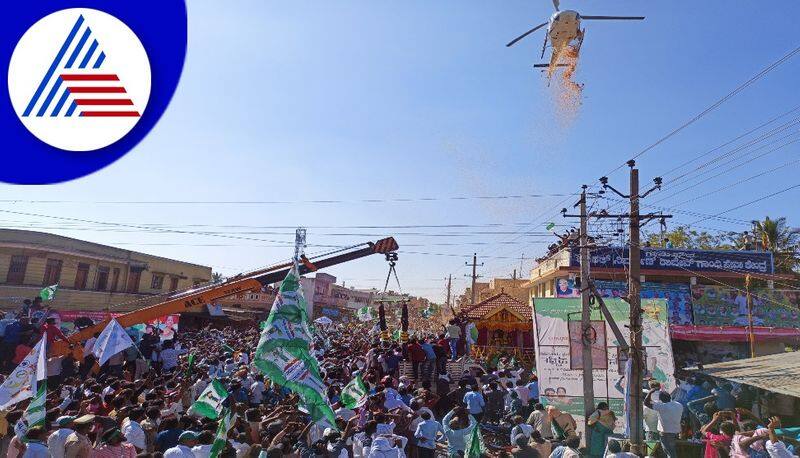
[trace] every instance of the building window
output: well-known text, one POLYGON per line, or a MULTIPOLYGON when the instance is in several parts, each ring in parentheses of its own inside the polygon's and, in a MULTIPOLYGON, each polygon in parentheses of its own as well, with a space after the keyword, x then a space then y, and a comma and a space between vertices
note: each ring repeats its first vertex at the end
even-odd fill
POLYGON ((152 277, 151 285, 151 289, 155 289, 158 290, 162 289, 163 286, 164 276, 159 274, 154 274, 152 277))
POLYGON ((43 283, 44 286, 48 286, 58 284, 60 280, 60 277, 63 264, 63 261, 59 259, 47 259, 43 283))
POLYGON ((113 268, 112 273, 111 291, 114 292, 118 290, 119 279, 120 275, 120 269, 118 268, 113 268))
POLYGON ((127 288, 127 293, 137 293, 139 290, 139 284, 141 276, 141 270, 131 270, 128 275, 127 288))
POLYGON ((19 285, 23 284, 27 267, 28 257, 23 255, 15 255, 11 257, 11 261, 8 272, 7 279, 7 283, 19 285))
POLYGON ((170 280, 170 291, 177 291, 178 287, 179 278, 177 277, 171 277, 170 280))
POLYGON ((79 263, 77 269, 75 283, 75 289, 81 290, 86 289, 88 278, 89 271, 90 267, 89 264, 83 263, 79 263))
POLYGON ((104 266, 99 266, 97 274, 96 291, 105 291, 108 285, 109 272, 109 268, 104 266))

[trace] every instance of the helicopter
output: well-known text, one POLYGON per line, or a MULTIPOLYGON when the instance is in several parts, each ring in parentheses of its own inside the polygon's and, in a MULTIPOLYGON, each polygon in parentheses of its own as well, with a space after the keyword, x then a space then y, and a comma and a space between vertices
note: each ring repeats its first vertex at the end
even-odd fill
POLYGON ((644 20, 645 16, 596 16, 582 15, 573 10, 559 10, 559 0, 553 0, 555 11, 548 21, 538 25, 509 42, 505 47, 510 47, 529 35, 547 25, 547 31, 541 53, 541 58, 544 58, 548 40, 551 42, 552 51, 550 63, 535 64, 533 67, 547 69, 549 79, 555 68, 561 66, 567 66, 567 64, 559 63, 560 58, 570 48, 576 58, 585 36, 585 29, 581 29, 581 20, 644 20))

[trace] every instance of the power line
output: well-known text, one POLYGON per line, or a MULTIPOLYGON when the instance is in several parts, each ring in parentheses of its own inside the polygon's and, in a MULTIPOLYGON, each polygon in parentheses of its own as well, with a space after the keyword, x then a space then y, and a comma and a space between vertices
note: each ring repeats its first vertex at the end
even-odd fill
POLYGON ((783 164, 761 172, 746 178, 737 181, 725 186, 681 202, 674 206, 680 206, 709 196, 721 191, 729 189, 765 175, 796 164, 800 163, 800 159, 796 160, 790 161, 783 164))
POLYGON ((761 129, 783 117, 800 110, 800 104, 790 110, 783 113, 738 136, 718 146, 696 156, 661 174, 662 178, 667 176, 683 167, 696 161, 745 137, 761 129))
MULTIPOLYGON (((703 117, 712 112, 727 101, 734 97, 751 85, 800 52, 800 45, 790 51, 779 59, 766 67, 749 79, 693 117, 668 133, 655 142, 644 148, 631 157, 630 159, 636 159, 654 148, 696 122, 703 117)), ((624 167, 627 163, 623 163, 604 175, 607 176, 624 167)))
POLYGON ((562 193, 552 193, 550 194, 515 194, 480 196, 421 197, 356 199, 350 200, 334 199, 299 200, 291 201, 287 200, 255 201, 171 201, 109 201, 47 200, 4 199, 0 203, 49 204, 112 205, 289 205, 312 204, 346 204, 369 203, 400 203, 477 200, 502 200, 562 197, 570 195, 562 193))
MULTIPOLYGON (((711 217, 717 217, 721 215, 753 204, 764 200, 800 187, 800 184, 796 184, 780 190, 736 206, 730 208, 714 215, 711 217)), ((701 222, 706 219, 701 219, 695 222, 701 222)))
MULTIPOLYGON (((686 177, 692 173, 698 174, 683 180, 684 182, 697 179, 708 173, 738 161, 735 166, 723 170, 723 173, 740 167, 755 160, 777 151, 798 141, 796 138, 751 158, 745 161, 741 161, 742 157, 762 149, 780 142, 800 133, 800 130, 797 130, 776 140, 776 141, 761 145, 739 157, 731 157, 730 159, 707 170, 701 171, 705 166, 723 157, 721 156, 713 160, 703 164, 692 171, 686 173, 666 183, 672 185, 682 182, 679 180, 686 177)), ((680 193, 697 185, 693 185, 676 192, 675 194, 680 193)), ((720 173, 710 178, 706 178, 704 181, 720 176, 720 173)), ((797 122, 800 123, 800 117, 797 122)))

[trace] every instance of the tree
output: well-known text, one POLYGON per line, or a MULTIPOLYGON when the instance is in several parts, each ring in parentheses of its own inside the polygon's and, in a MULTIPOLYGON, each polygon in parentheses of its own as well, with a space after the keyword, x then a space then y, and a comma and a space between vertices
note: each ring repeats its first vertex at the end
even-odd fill
POLYGON ((785 272, 795 271, 800 263, 797 251, 800 246, 800 234, 794 229, 789 227, 784 216, 776 219, 772 219, 768 216, 762 221, 754 221, 754 228, 753 233, 756 239, 761 245, 765 249, 773 252, 776 271, 785 272))
POLYGON ((221 273, 217 272, 213 272, 212 275, 212 280, 211 278, 212 283, 220 283, 224 281, 225 281, 226 277, 224 277, 221 273))
MULTIPOLYGON (((671 243, 673 248, 711 250, 720 249, 722 250, 734 248, 731 242, 731 233, 721 233, 716 235, 703 231, 699 232, 691 229, 687 226, 681 225, 670 231, 665 232, 663 238, 668 239, 671 243)), ((646 239, 652 246, 663 247, 664 245, 661 233, 650 233, 646 239)))

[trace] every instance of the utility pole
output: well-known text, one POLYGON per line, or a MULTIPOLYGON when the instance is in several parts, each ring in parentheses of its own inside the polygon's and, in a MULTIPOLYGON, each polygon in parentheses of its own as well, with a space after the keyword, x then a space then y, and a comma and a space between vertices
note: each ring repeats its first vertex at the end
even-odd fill
MULTIPOLYGON (((472 264, 464 262, 466 266, 472 266, 471 285, 471 304, 474 306, 476 298, 476 291, 475 287, 476 283, 476 279, 480 277, 476 271, 477 266, 483 266, 484 263, 477 264, 477 255, 475 252, 473 255, 473 260, 472 264)), ((469 276, 468 274, 464 276, 469 276)))
MULTIPOLYGON (((594 392, 592 346, 596 340, 596 334, 592 328, 591 317, 590 297, 595 294, 590 277, 590 261, 588 227, 588 220, 590 216, 607 217, 605 212, 601 215, 587 213, 587 186, 583 184, 579 201, 573 207, 579 207, 579 214, 567 214, 567 208, 561 210, 563 217, 578 217, 580 221, 579 239, 580 267, 581 321, 582 371, 584 398, 584 429, 585 443, 590 445, 592 429, 588 425, 589 416, 594 412, 594 392)), ((617 329, 616 324, 611 322, 612 329, 617 329)))
POLYGON ((638 170, 632 164, 630 172, 630 218, 629 235, 630 239, 629 256, 629 279, 628 296, 630 307, 630 321, 631 343, 632 349, 629 356, 632 362, 630 386, 631 398, 631 443, 637 447, 634 453, 643 451, 640 447, 643 442, 642 424, 643 420, 642 378, 643 372, 641 301, 640 269, 641 265, 639 213, 639 183, 638 170))
POLYGON ((748 328, 750 352, 751 358, 756 358, 755 349, 755 339, 753 325, 752 307, 751 284, 751 277, 748 273, 745 278, 746 299, 748 314, 748 328))
POLYGON ((446 302, 448 307, 450 307, 451 297, 451 285, 452 275, 451 273, 448 277, 447 288, 447 293, 446 302))
POLYGON ((584 400, 585 444, 590 445, 592 429, 588 425, 589 416, 593 413, 594 409, 593 368, 592 352, 593 336, 596 335, 592 332, 591 319, 589 277, 590 262, 588 240, 588 221, 586 195, 587 186, 583 185, 579 203, 580 209, 580 287, 582 310, 581 314, 583 378, 584 400))
POLYGON ((641 256, 640 229, 642 225, 641 220, 647 222, 656 219, 670 218, 672 215, 654 214, 640 215, 640 199, 647 197, 652 192, 661 188, 662 179, 658 176, 654 180, 655 186, 647 191, 640 195, 639 188, 639 176, 633 159, 626 163, 630 168, 630 190, 627 196, 608 184, 608 177, 599 178, 604 190, 609 189, 618 195, 630 200, 630 210, 628 214, 618 215, 604 215, 604 217, 629 218, 629 262, 628 301, 630 308, 629 318, 631 375, 628 384, 627 392, 631 401, 628 407, 629 417, 631 452, 637 454, 644 453, 643 422, 643 395, 644 351, 642 343, 641 274, 640 276, 641 256))

